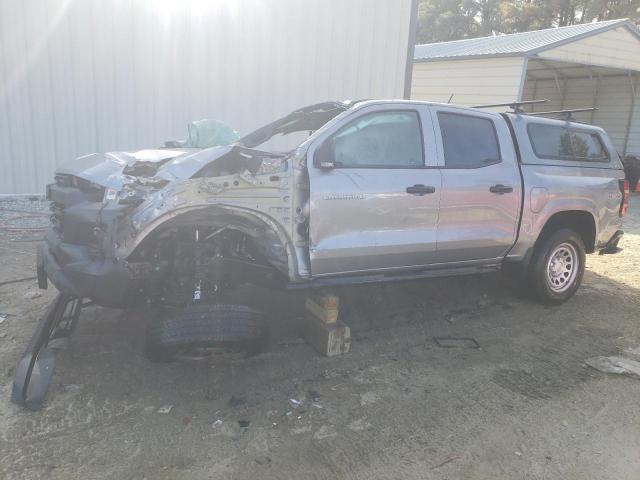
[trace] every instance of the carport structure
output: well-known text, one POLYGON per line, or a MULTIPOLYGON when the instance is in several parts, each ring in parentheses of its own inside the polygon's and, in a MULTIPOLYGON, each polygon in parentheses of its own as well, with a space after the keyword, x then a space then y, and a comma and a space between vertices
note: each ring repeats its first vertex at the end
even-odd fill
POLYGON ((517 100, 549 99, 549 103, 527 106, 527 112, 596 107, 596 111, 575 114, 576 120, 597 125, 607 130, 620 154, 640 154, 640 33, 633 23, 625 19, 608 21, 521 33, 416 46, 414 56, 411 98, 469 105, 502 103, 517 100))

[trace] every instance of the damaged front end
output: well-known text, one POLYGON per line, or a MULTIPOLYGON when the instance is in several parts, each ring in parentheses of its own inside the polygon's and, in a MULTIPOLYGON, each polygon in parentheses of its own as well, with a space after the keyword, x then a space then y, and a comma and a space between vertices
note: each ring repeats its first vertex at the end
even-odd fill
MULTIPOLYGON (((14 403, 36 410, 42 406, 53 372, 55 351, 71 334, 83 307, 94 303, 105 306, 125 307, 144 302, 170 312, 175 307, 208 308, 239 286, 248 283, 274 286, 309 276, 307 243, 308 181, 306 174, 304 146, 282 153, 272 153, 255 148, 279 134, 306 131, 310 134, 354 104, 329 102, 298 110, 250 134, 233 144, 199 148, 232 136, 234 131, 218 131, 218 123, 199 123, 186 142, 173 142, 170 149, 164 149, 89 155, 57 170, 54 183, 47 186, 47 198, 50 202, 51 222, 43 244, 38 248, 37 269, 39 286, 46 289, 49 279, 60 292, 40 321, 15 371, 11 398, 14 403)), ((242 315, 252 315, 252 309, 243 306, 242 315)))
MULTIPOLYGON (((112 167, 102 183, 95 183, 82 176, 58 172, 55 183, 48 186, 47 197, 51 204, 51 225, 38 252, 38 269, 41 286, 47 277, 62 292, 78 298, 87 297, 102 305, 119 307, 147 299, 155 278, 165 278, 176 265, 168 262, 167 242, 184 235, 184 231, 200 227, 205 238, 226 224, 255 238, 265 239, 269 236, 257 231, 257 218, 287 226, 290 196, 285 157, 254 151, 238 146, 209 149, 190 154, 181 154, 160 165, 143 162, 123 165, 118 176, 112 167)), ((286 253, 271 249, 268 253, 279 266, 286 269, 286 253)), ((185 251, 172 254, 179 258, 185 251)))
POLYGON ((176 305, 196 301, 214 301, 222 292, 243 283, 279 283, 308 275, 304 209, 308 191, 304 170, 304 151, 268 152, 255 148, 277 135, 304 131, 313 132, 350 107, 352 103, 329 102, 298 110, 244 137, 234 144, 203 149, 191 148, 148 150, 132 153, 113 153, 83 157, 70 166, 57 170, 55 182, 47 187, 47 197, 51 203, 51 226, 38 253, 38 274, 40 286, 45 286, 48 278, 64 294, 77 298, 89 298, 100 305, 121 307, 141 302, 176 305))

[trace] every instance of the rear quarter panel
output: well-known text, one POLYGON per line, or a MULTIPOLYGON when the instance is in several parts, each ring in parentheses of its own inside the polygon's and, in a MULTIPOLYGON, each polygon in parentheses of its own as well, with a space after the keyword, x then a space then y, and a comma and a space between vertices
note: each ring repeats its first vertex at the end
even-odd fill
POLYGON ((538 158, 533 150, 526 127, 528 123, 534 122, 564 125, 563 121, 516 115, 510 115, 521 154, 524 189, 524 203, 519 238, 508 256, 512 259, 523 257, 534 244, 548 220, 556 213, 568 211, 587 211, 593 216, 596 228, 596 248, 603 246, 622 225, 622 220, 618 215, 621 199, 619 180, 624 179, 624 171, 618 156, 607 134, 600 128, 584 125, 578 126, 598 133, 609 155, 608 162, 581 162, 538 158))

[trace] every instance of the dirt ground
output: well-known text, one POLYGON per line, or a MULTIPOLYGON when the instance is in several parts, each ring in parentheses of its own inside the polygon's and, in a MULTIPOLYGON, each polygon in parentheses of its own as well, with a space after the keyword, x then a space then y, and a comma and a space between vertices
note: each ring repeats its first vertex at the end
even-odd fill
MULTIPOLYGON (((640 479, 640 379, 601 373, 583 364, 589 356, 617 354, 640 344, 640 195, 634 195, 621 247, 625 250, 614 256, 589 256, 584 285, 570 303, 549 309, 519 296, 496 276, 414 282, 386 286, 349 288, 342 291, 354 337, 351 354, 324 359, 300 339, 301 294, 273 295, 274 328, 267 351, 254 357, 153 364, 142 355, 143 321, 135 315, 96 307, 87 308, 67 349, 60 352, 46 407, 37 413, 23 410, 9 402, 13 369, 54 291, 50 290, 30 300, 37 290, 34 280, 0 286, 0 349, 0 478, 11 479, 345 479, 640 479), (440 348, 432 338, 438 336, 460 336, 475 339, 460 348, 440 348)), ((0 231, 0 282, 34 275, 35 245, 40 232, 32 229, 25 232, 10 228, 0 231)))

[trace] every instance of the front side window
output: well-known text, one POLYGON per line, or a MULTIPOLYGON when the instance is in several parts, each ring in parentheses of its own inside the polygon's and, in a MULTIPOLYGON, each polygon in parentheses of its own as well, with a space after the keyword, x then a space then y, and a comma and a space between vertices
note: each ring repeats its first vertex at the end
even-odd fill
POLYGON ((422 131, 418 113, 414 111, 387 111, 368 114, 355 120, 337 132, 328 142, 327 148, 336 167, 409 168, 415 168, 424 166, 423 140, 422 131))
POLYGON ((445 165, 448 168, 479 168, 501 162, 500 150, 497 135, 493 121, 488 119, 463 114, 438 112, 438 119, 440 126, 443 144, 445 165))
POLYGON ((529 137, 536 155, 540 158, 544 158, 574 161, 608 161, 608 155, 597 133, 580 130, 573 128, 557 125, 535 124, 528 124, 529 137))

